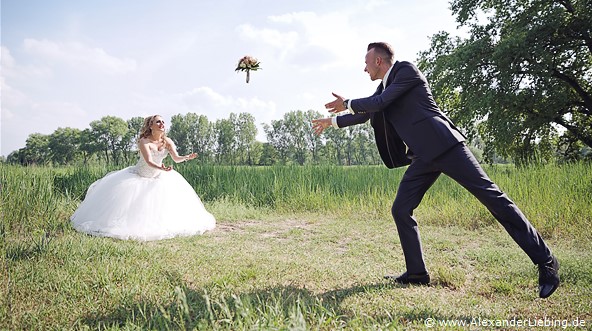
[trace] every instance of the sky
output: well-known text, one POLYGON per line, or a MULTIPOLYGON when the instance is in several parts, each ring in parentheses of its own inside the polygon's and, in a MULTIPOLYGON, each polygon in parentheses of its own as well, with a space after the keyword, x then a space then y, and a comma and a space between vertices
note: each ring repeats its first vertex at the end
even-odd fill
POLYGON ((0 155, 6 156, 24 146, 31 133, 51 134, 58 128, 88 129, 90 123, 105 116, 116 116, 126 120, 133 117, 160 114, 168 121, 175 114, 198 113, 213 121, 244 112, 252 114, 258 126, 258 141, 266 141, 262 124, 281 119, 286 112, 315 110, 328 115, 323 105, 332 100, 331 91, 348 98, 371 96, 379 82, 372 82, 364 71, 364 58, 368 42, 385 41, 393 45, 396 60, 416 61, 419 52, 429 49, 430 37, 440 31, 455 33, 457 25, 446 0, 403 1, 399 0, 313 0, 285 1, 269 0, 253 1, 231 0, 1 0, 1 19, 1 84, 0 155), (234 72, 238 61, 245 54, 260 60, 262 70, 251 72, 250 84, 245 82, 245 73, 234 72))

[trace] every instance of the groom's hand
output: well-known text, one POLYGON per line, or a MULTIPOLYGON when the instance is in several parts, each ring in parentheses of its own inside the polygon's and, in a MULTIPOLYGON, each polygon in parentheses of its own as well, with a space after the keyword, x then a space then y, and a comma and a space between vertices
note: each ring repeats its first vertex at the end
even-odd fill
POLYGON ((331 113, 338 113, 343 111, 346 110, 343 104, 345 99, 342 97, 334 93, 331 94, 336 98, 334 101, 325 104, 325 108, 331 113))
POLYGON ((328 127, 332 125, 332 119, 330 118, 321 118, 323 119, 318 119, 312 120, 313 127, 315 134, 319 135, 328 127))

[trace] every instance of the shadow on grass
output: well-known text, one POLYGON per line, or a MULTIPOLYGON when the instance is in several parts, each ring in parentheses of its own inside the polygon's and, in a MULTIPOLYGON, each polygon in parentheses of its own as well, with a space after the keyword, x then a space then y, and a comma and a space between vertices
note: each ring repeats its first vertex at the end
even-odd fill
POLYGON ((105 314, 88 315, 79 320, 79 324, 95 329, 128 327, 143 329, 313 329, 334 329, 354 327, 365 329, 378 326, 382 328, 397 328, 409 324, 423 324, 426 318, 443 319, 466 318, 462 317, 441 316, 439 312, 427 308, 421 309, 406 307, 399 311, 383 311, 368 315, 343 307, 342 302, 349 297, 365 293, 373 293, 378 291, 402 289, 406 287, 387 283, 373 283, 316 294, 304 288, 289 286, 281 286, 263 289, 247 293, 236 294, 217 285, 198 290, 188 288, 184 285, 175 287, 173 299, 164 305, 152 302, 142 302, 126 303, 114 308, 105 314))
POLYGON ((51 247, 50 244, 55 237, 50 231, 43 231, 39 236, 29 236, 28 240, 7 245, 5 255, 9 261, 17 262, 21 260, 33 259, 46 254, 50 251, 51 247))

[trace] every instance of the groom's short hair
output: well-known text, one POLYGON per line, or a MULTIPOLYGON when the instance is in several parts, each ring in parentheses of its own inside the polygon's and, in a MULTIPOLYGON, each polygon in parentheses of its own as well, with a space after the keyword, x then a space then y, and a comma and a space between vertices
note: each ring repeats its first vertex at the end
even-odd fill
POLYGON ((380 56, 386 60, 390 61, 390 63, 394 63, 394 52, 392 48, 388 43, 384 42, 373 42, 368 45, 367 51, 370 51, 371 49, 375 49, 375 52, 380 56))

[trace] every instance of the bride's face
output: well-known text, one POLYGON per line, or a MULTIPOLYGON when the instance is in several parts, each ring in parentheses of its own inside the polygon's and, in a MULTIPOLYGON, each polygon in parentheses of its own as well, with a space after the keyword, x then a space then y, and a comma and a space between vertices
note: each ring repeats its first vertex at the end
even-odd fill
POLYGON ((165 130, 165 123, 163 119, 159 116, 158 116, 153 119, 151 128, 153 132, 164 132, 165 130))

